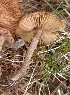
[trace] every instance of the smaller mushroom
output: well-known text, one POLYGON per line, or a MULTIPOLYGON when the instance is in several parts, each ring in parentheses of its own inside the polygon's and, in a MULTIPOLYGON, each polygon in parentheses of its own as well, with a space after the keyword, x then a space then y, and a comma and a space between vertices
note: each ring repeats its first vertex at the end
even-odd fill
POLYGON ((29 63, 31 58, 34 51, 37 47, 37 45, 40 39, 44 42, 46 42, 43 44, 47 44, 48 42, 48 38, 50 43, 50 40, 51 42, 53 38, 54 40, 54 36, 57 40, 57 37, 55 32, 60 30, 64 30, 65 27, 66 29, 66 23, 61 20, 55 15, 49 14, 51 13, 41 12, 34 12, 36 13, 31 13, 24 16, 23 17, 20 22, 19 25, 19 26, 16 31, 17 34, 26 41, 29 42, 31 41, 31 43, 26 55, 25 58, 24 62, 21 68, 18 72, 17 74, 12 77, 12 80, 16 80, 15 81, 19 79, 19 77, 20 79, 22 75, 26 75, 27 68, 29 67, 29 63), (56 35, 53 35, 54 34, 56 35))

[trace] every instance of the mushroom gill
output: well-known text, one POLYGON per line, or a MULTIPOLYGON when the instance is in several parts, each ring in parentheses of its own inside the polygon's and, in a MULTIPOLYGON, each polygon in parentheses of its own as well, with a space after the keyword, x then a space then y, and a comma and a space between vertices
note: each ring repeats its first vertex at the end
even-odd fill
POLYGON ((36 29, 42 29, 42 31, 43 31, 41 36, 40 39, 40 43, 43 44, 48 44, 53 42, 57 40, 58 39, 59 39, 58 33, 55 31, 61 31, 59 30, 63 31, 64 29, 65 27, 66 29, 66 22, 62 20, 57 16, 50 13, 42 12, 34 12, 36 13, 31 13, 24 16, 22 18, 19 24, 19 26, 16 31, 17 34, 23 39, 27 42, 30 42, 32 40, 36 33, 36 29))

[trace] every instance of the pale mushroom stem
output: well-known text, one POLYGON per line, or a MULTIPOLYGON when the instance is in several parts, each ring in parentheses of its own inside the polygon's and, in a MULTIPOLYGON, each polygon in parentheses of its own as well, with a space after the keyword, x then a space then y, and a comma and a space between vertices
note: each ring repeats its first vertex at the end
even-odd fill
POLYGON ((37 47, 37 45, 39 41, 40 37, 42 33, 42 29, 39 29, 38 28, 37 33, 33 39, 27 52, 26 55, 25 59, 21 68, 18 72, 17 74, 12 77, 12 80, 16 81, 23 76, 22 75, 24 76, 25 74, 26 76, 26 72, 29 66, 30 61, 34 51, 37 47))

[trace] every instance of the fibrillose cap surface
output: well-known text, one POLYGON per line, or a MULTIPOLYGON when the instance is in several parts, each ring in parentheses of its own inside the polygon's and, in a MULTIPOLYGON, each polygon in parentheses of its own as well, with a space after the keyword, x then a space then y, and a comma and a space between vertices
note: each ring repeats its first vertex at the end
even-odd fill
POLYGON ((0 27, 2 27, 8 29, 12 34, 15 33, 16 26, 18 25, 19 20, 21 16, 21 11, 19 7, 19 3, 18 0, 0 0, 0 27))
MULTIPOLYGON (((19 7, 19 3, 18 0, 0 0, 0 35, 1 33, 0 38, 0 46, 2 47, 4 42, 7 40, 10 44, 14 43, 14 39, 13 36, 14 36, 16 31, 15 31, 17 26, 18 26, 21 15, 21 11, 19 7)), ((0 51, 2 49, 1 47, 0 51)))

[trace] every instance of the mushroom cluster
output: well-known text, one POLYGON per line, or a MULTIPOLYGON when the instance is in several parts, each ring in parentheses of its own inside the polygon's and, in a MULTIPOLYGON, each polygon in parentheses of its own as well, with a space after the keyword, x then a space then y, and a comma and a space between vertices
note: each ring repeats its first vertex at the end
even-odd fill
POLYGON ((63 31, 64 29, 65 27, 66 29, 66 22, 63 20, 59 20, 61 19, 57 16, 50 13, 42 12, 36 12, 34 13, 26 14, 21 20, 19 24, 19 26, 16 31, 17 34, 23 39, 27 42, 30 42, 36 34, 38 29, 41 29, 43 31, 39 41, 39 43, 43 44, 47 44, 51 43, 55 41, 59 38, 58 33, 55 31, 63 31))

